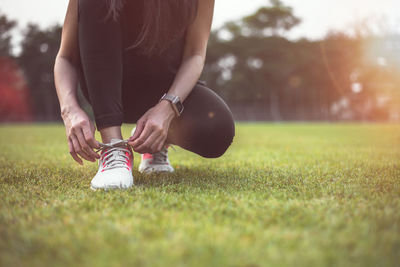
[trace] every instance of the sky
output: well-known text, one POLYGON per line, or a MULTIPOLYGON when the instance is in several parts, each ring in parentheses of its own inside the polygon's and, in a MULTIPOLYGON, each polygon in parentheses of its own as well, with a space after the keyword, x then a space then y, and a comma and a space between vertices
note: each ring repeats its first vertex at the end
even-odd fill
MULTIPOLYGON (((370 22, 383 19, 391 29, 400 29, 400 0, 282 0, 284 4, 291 6, 294 10, 294 14, 302 19, 302 23, 290 32, 289 38, 294 39, 305 37, 311 39, 316 39, 324 37, 329 30, 346 30, 350 28, 354 28, 355 24, 366 19, 370 22)), ((0 0, 0 12, 6 14, 9 18, 17 20, 20 27, 14 34, 16 41, 20 38, 20 30, 29 22, 36 23, 43 27, 58 23, 62 24, 65 16, 68 0, 0 0)), ((224 22, 237 19, 252 13, 260 7, 269 3, 269 0, 215 0, 215 9, 214 14, 213 29, 220 27, 224 22)))

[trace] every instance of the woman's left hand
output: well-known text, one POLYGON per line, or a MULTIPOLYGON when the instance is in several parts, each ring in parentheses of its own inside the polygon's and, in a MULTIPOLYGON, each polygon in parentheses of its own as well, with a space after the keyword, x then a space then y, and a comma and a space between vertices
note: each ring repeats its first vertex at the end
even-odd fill
POLYGON ((155 153, 161 151, 165 143, 167 137, 170 124, 172 120, 176 116, 170 102, 163 100, 158 103, 157 105, 150 109, 138 120, 136 128, 134 135, 129 138, 129 145, 131 145, 134 151, 141 154, 148 153, 154 154, 155 153))

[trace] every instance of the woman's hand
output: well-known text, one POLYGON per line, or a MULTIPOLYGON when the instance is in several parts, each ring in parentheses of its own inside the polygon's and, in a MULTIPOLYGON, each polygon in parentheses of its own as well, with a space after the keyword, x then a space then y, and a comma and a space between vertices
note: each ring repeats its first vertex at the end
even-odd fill
POLYGON ((95 132, 95 126, 90 120, 86 113, 80 108, 76 107, 62 112, 62 116, 66 129, 66 133, 68 141, 69 150, 71 155, 78 164, 83 165, 83 161, 80 157, 93 162, 101 156, 94 152, 93 148, 99 148, 99 145, 94 136, 95 132))
POLYGON ((152 154, 161 151, 165 143, 167 137, 170 124, 172 120, 176 115, 169 101, 163 100, 158 103, 157 105, 150 109, 138 120, 136 129, 134 135, 129 138, 129 143, 132 147, 134 151, 142 154, 146 153, 150 153, 152 154))

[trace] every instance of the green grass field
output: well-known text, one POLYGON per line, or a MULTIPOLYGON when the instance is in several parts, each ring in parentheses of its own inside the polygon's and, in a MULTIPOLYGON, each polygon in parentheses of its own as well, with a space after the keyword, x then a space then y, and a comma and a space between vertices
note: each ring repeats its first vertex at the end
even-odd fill
MULTIPOLYGON (((221 159, 205 159, 180 149, 170 151, 171 161, 177 170, 175 174, 147 177, 134 172, 136 187, 126 191, 92 192, 88 186, 97 169, 96 163, 88 163, 81 167, 69 157, 63 125, 0 125, 0 266, 74 266, 79 265, 96 266, 119 266, 123 265, 146 266, 400 266, 400 125, 328 124, 238 124, 234 144, 221 159)), ((127 125, 123 130, 126 137, 131 130, 127 125)), ((135 167, 140 163, 136 153, 135 167)))

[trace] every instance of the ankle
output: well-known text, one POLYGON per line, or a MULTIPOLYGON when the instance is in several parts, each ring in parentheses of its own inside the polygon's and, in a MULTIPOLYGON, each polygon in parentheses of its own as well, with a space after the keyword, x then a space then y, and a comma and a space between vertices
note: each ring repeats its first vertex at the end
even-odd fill
POLYGON ((103 143, 110 143, 111 141, 111 139, 123 139, 120 126, 111 126, 113 127, 109 127, 101 129, 100 132, 103 143))

